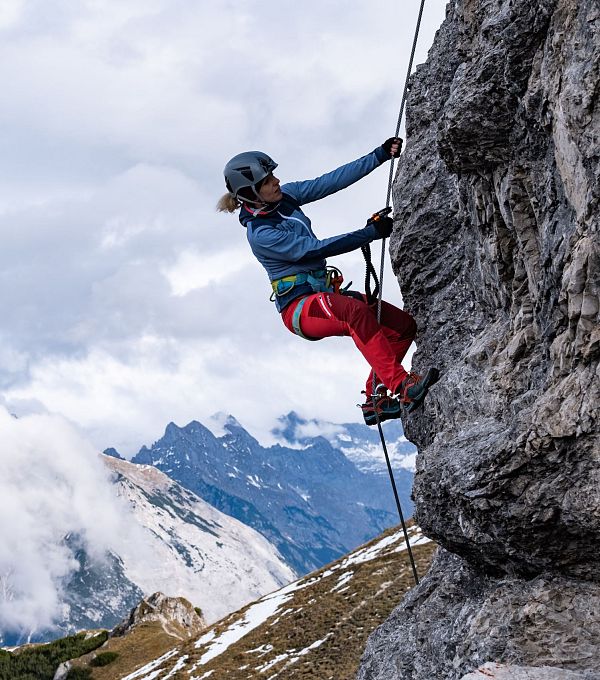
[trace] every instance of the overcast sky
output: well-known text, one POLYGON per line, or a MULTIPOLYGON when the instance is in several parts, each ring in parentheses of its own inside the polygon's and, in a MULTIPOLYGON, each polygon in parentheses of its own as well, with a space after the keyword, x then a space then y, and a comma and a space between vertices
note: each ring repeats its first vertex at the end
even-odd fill
MULTIPOLYGON (((277 159, 282 182, 313 177, 366 153, 393 134, 419 1, 375 0, 282 0, 1 0, 0 5, 0 278, 0 402, 15 414, 47 413, 64 415, 99 450, 113 445, 128 456, 160 436, 169 420, 182 425, 194 418, 205 422, 216 411, 231 413, 262 441, 278 415, 291 410, 337 422, 361 420, 357 405, 368 367, 348 337, 308 343, 287 332, 269 299, 270 288, 264 271, 252 256, 236 216, 216 214, 213 206, 224 190, 222 167, 234 153, 261 148, 277 159)), ((316 231, 323 237, 362 227, 367 217, 386 203, 387 166, 349 190, 307 208, 316 231)), ((444 17, 445 0, 427 0, 416 64, 424 61, 435 31, 444 17)), ((332 260, 360 287, 364 278, 361 256, 354 254, 332 260)), ((385 297, 399 305, 401 298, 397 283, 388 270, 385 297)))

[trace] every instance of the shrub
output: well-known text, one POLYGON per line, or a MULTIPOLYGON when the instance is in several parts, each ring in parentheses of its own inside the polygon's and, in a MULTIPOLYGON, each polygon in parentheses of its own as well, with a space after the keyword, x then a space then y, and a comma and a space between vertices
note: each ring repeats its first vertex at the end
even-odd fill
POLYGON ((119 654, 115 652, 108 651, 100 653, 91 660, 89 665, 95 667, 100 667, 105 666, 111 663, 118 658, 119 654))
MULTIPOLYGON (((0 655, 0 680, 52 680, 59 664, 64 661, 78 657, 91 651, 102 645, 109 636, 105 631, 87 639, 84 633, 73 635, 45 644, 21 650, 18 654, 6 652, 0 655)), ((70 669, 79 672, 86 670, 87 674, 81 675, 68 675, 69 680, 89 680, 92 672, 85 669, 70 669)))

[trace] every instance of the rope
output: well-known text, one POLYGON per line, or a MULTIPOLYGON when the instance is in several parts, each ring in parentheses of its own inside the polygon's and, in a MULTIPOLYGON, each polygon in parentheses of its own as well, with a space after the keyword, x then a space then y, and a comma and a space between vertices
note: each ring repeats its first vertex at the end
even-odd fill
POLYGON ((366 263, 365 282, 365 292, 368 305, 373 305, 379 298, 380 290, 379 281, 374 267, 372 263, 370 244, 366 244, 360 248, 366 263), (374 286, 374 290, 371 292, 371 279, 373 280, 374 286))
MULTIPOLYGON (((418 39, 425 0, 421 0, 409 62, 407 70, 401 103, 395 132, 395 136, 398 137, 400 130, 405 108, 406 101, 408 93, 408 86, 418 39)), ((379 277, 380 289, 378 300, 377 316, 378 322, 381 318, 381 309, 383 282, 385 259, 385 251, 386 239, 382 239, 380 273, 379 277)), ((386 208, 391 206, 391 197, 394 175, 395 158, 391 158, 386 201, 386 208)))
MULTIPOLYGON (((398 494, 379 415, 375 409, 375 415, 382 446, 384 452, 389 475, 407 547, 415 584, 419 585, 419 580, 406 526, 398 494)), ((404 87, 395 134, 398 138, 404 113, 408 90, 408 85, 416 49, 425 0, 421 0, 420 8, 417 21, 404 87)), ((377 303, 377 321, 381 323, 381 316, 386 243, 386 239, 382 239, 379 282, 375 276, 370 256, 370 249, 366 252, 363 248, 363 254, 367 263, 367 271, 366 280, 369 280, 370 270, 373 270, 373 276, 378 288, 377 303)), ((391 206, 391 197, 394 174, 394 167, 395 159, 391 158, 386 201, 386 208, 391 206)), ((375 394, 377 382, 377 377, 373 372, 373 394, 375 394)), ((370 291, 366 285, 366 292, 369 297, 370 291)))
POLYGON ((411 546, 398 493, 384 436, 380 420, 377 414, 376 415, 377 425, 383 449, 395 499, 397 508, 401 523, 409 557, 411 565, 414 581, 417 586, 419 583, 419 579, 411 546))

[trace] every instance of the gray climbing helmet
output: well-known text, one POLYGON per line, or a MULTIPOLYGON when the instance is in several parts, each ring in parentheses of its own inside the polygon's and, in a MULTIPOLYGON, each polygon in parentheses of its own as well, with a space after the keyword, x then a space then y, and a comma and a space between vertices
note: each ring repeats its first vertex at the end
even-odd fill
POLYGON ((234 156, 226 165, 224 169, 225 180, 228 191, 237 196, 240 191, 245 188, 250 188, 258 198, 258 190, 256 186, 270 174, 277 167, 277 163, 265 153, 258 151, 247 151, 234 156))

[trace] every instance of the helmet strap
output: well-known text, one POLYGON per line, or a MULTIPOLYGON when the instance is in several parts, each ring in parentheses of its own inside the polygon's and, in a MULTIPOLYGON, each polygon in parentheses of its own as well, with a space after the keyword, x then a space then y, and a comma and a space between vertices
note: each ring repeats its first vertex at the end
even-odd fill
POLYGON ((278 201, 274 204, 270 204, 264 200, 256 189, 255 184, 245 188, 251 189, 251 190, 257 200, 254 200, 243 195, 240 197, 246 208, 252 215, 265 214, 271 212, 280 205, 280 201, 278 201))

